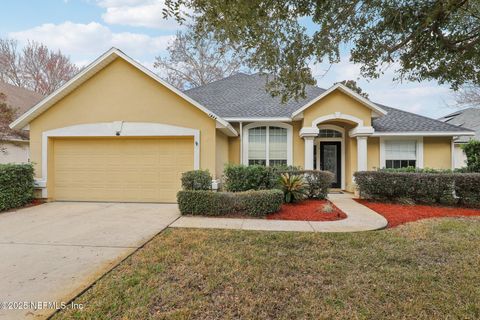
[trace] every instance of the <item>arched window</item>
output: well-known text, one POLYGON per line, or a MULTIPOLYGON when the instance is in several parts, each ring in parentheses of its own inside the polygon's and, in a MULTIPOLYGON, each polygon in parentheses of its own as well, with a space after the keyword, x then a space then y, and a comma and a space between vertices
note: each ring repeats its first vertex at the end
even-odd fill
POLYGON ((332 129, 320 129, 319 132, 319 137, 324 138, 341 138, 342 136, 342 132, 332 129))
POLYGON ((245 156, 245 163, 249 165, 264 165, 268 166, 287 165, 291 165, 291 139, 291 126, 284 124, 274 125, 276 124, 260 125, 251 124, 246 126, 245 134, 244 138, 247 142, 246 148, 244 148, 245 156))

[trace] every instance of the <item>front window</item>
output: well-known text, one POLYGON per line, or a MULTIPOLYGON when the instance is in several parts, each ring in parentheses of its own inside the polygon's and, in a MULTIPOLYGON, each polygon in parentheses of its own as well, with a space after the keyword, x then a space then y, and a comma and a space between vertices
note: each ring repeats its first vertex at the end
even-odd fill
POLYGON ((266 137, 267 127, 257 127, 255 128, 249 129, 248 154, 249 157, 248 162, 249 165, 266 165, 266 137))
POLYGON ((385 142, 385 168, 397 168, 416 167, 417 151, 416 141, 412 140, 393 140, 385 142))
POLYGON ((248 136, 248 165, 267 165, 272 166, 283 165, 287 165, 287 129, 273 126, 262 126, 249 129, 248 136))

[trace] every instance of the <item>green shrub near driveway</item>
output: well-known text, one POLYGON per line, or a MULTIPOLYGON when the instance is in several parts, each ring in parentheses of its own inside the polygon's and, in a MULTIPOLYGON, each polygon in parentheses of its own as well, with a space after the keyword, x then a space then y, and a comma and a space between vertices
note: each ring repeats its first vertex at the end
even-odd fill
POLYGON ((417 203, 436 204, 445 204, 449 205, 458 204, 475 207, 480 207, 480 173, 418 173, 378 171, 364 171, 354 173, 355 181, 362 197, 378 200, 397 201, 408 201, 417 203))
POLYGON ((266 190, 239 192, 235 193, 229 192, 215 192, 199 190, 197 191, 190 190, 186 191, 179 191, 177 195, 177 200, 180 212, 183 214, 215 216, 230 214, 245 214, 253 216, 263 216, 270 213, 276 212, 280 209, 283 202, 283 193, 279 190, 266 190))
POLYGON ((34 197, 34 170, 32 164, 0 164, 0 211, 2 211, 14 208, 20 207, 32 201, 34 197))
POLYGON ((183 190, 211 190, 212 184, 212 177, 208 170, 192 170, 194 171, 189 171, 182 173, 181 181, 183 190))

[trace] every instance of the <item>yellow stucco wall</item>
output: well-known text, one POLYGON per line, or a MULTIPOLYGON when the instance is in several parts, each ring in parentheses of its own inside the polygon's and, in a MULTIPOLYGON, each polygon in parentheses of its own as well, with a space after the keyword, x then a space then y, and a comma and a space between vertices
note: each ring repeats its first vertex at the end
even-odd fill
POLYGON ((318 101, 304 111, 304 126, 311 127, 312 121, 319 117, 339 112, 353 116, 363 120, 365 126, 371 126, 371 117, 372 111, 364 105, 341 91, 335 91, 318 101))
POLYGON ((224 167, 224 165, 228 163, 229 161, 229 138, 224 134, 218 130, 217 129, 216 136, 216 169, 215 173, 216 179, 220 179, 222 175, 224 167))
POLYGON ((293 129, 293 161, 293 165, 299 167, 303 168, 304 166, 305 153, 304 144, 304 139, 300 137, 300 131, 302 127, 302 121, 295 121, 292 123, 293 129))
MULTIPOLYGON (((35 164, 36 177, 41 177, 41 140, 42 132, 53 129, 79 124, 101 122, 123 121, 140 122, 152 122, 173 125, 200 130, 200 167, 214 173, 216 169, 215 161, 216 139, 215 121, 203 112, 171 91, 120 58, 118 58, 103 69, 30 123, 30 145, 31 159, 35 164)), ((53 162, 49 160, 49 167, 53 162)), ((49 168, 49 173, 54 171, 49 168)), ((54 181, 49 177, 48 181, 54 181)))
POLYGON ((423 141, 424 155, 424 167, 428 168, 443 169, 451 169, 451 137, 424 137, 423 141))
POLYGON ((380 168, 380 142, 378 137, 369 137, 367 141, 367 166, 368 170, 375 170, 379 168, 380 168))
POLYGON ((240 159, 240 128, 239 123, 231 123, 234 128, 239 134, 237 137, 229 137, 228 140, 228 163, 236 164, 240 164, 241 163, 240 159))

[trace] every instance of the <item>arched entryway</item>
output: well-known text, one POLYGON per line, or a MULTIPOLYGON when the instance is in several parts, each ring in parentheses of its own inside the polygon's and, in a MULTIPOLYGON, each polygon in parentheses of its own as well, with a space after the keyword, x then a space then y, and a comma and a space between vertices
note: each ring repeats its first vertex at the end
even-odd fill
POLYGON ((331 124, 318 125, 319 131, 318 137, 314 141, 314 168, 318 170, 325 170, 334 173, 335 177, 332 187, 345 189, 345 130, 343 127, 331 124))
POLYGON ((304 165, 305 169, 320 169, 334 172, 336 176, 336 183, 332 186, 343 189, 352 185, 352 176, 355 171, 360 171, 367 170, 367 139, 375 130, 369 125, 365 125, 365 121, 351 115, 337 112, 318 117, 311 121, 311 126, 304 126, 300 131, 300 135, 304 140, 304 148, 305 152, 304 165))

